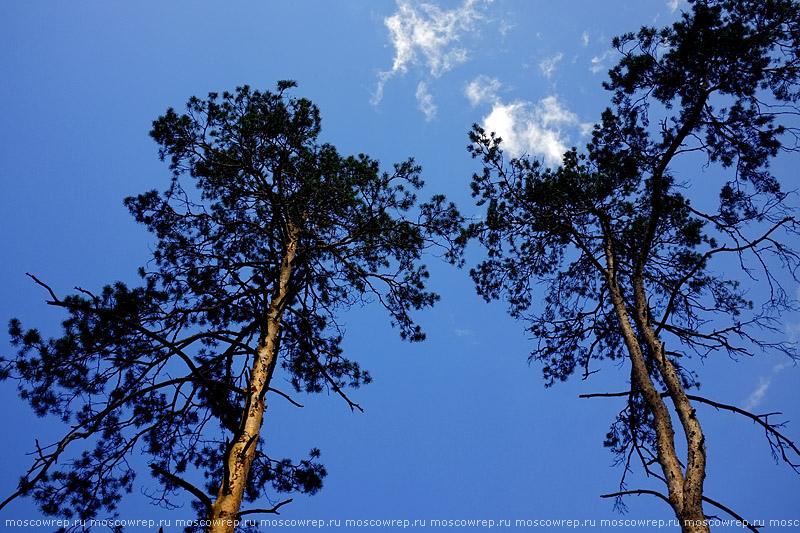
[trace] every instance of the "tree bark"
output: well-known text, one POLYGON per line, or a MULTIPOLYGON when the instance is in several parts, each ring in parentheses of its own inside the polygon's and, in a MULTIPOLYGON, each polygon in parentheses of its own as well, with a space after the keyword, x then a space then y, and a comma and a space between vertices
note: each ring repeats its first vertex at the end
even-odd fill
POLYGON ((611 300, 632 365, 632 375, 654 418, 657 458, 662 470, 668 491, 668 499, 680 523, 683 533, 709 533, 702 506, 702 491, 705 474, 705 450, 703 433, 675 368, 663 352, 663 347, 652 328, 649 318, 649 310, 641 276, 634 275, 635 316, 632 321, 616 276, 616 263, 610 240, 606 239, 605 249, 606 267, 605 274, 611 300), (679 416, 686 437, 688 449, 688 462, 685 476, 675 448, 674 430, 670 413, 650 375, 640 341, 642 337, 652 352, 655 365, 662 376, 679 416))
MULTIPOLYGON (((678 517, 683 524, 703 522, 705 518, 702 503, 706 464, 705 438, 701 426, 674 365, 664 352, 663 345, 657 336, 652 324, 642 277, 638 274, 634 279, 634 296, 636 304, 637 321, 643 338, 650 349, 655 364, 666 387, 683 429, 687 447, 687 457, 683 488, 683 505, 678 517)), ((684 531, 708 531, 708 526, 698 529, 684 527, 684 531)))
POLYGON ((242 417, 241 430, 235 441, 229 446, 222 483, 210 513, 209 533, 233 533, 243 498, 250 469, 253 462, 266 408, 265 399, 276 363, 282 313, 290 295, 293 263, 297 250, 297 231, 290 226, 288 240, 281 264, 278 283, 270 301, 266 314, 256 358, 253 363, 251 377, 245 395, 245 406, 242 417))

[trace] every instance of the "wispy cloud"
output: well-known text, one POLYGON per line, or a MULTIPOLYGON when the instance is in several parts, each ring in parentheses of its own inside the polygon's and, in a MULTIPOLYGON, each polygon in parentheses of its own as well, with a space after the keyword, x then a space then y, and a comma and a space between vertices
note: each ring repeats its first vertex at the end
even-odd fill
POLYGON ((753 392, 748 397, 745 401, 743 408, 749 412, 760 404, 768 389, 771 383, 771 379, 762 377, 759 377, 759 384, 753 392))
POLYGON ((582 46, 586 47, 589 45, 590 39, 590 35, 587 29, 582 33, 581 38, 581 42, 582 46))
POLYGON ((433 97, 428 91, 427 85, 424 81, 420 81, 415 94, 418 104, 419 109, 425 114, 426 121, 430 121, 436 116, 437 110, 437 106, 434 104, 433 97))
POLYGON ((668 0, 667 2, 667 6, 668 6, 671 12, 675 12, 680 6, 682 3, 686 3, 686 0, 668 0))
POLYGON ((511 22, 507 20, 501 20, 498 25, 498 30, 501 36, 504 37, 513 29, 518 25, 514 22, 511 22))
POLYGON ((751 394, 745 399, 743 408, 748 411, 752 410, 760 404, 772 383, 774 376, 789 368, 797 365, 796 361, 788 360, 777 364, 772 367, 772 375, 767 377, 760 376, 758 384, 751 394))
POLYGON ((596 73, 606 70, 605 61, 611 56, 612 52, 610 51, 605 51, 602 55, 593 57, 591 60, 591 66, 590 68, 591 72, 596 73))
POLYGON ((501 82, 497 78, 493 78, 485 75, 480 75, 466 85, 465 90, 465 95, 468 99, 473 107, 483 103, 488 103, 492 104, 498 101, 498 93, 501 86, 501 82))
POLYGON ((397 0, 397 11, 392 15, 384 19, 395 54, 391 69, 379 73, 377 87, 372 100, 374 105, 381 101, 386 83, 395 75, 406 73, 411 65, 424 67, 431 76, 436 77, 458 65, 467 61, 469 53, 461 41, 462 36, 474 29, 476 22, 484 18, 483 8, 494 0, 464 0, 460 6, 450 10, 443 9, 431 3, 417 3, 410 0, 397 0))
POLYGON ((556 69, 557 65, 563 58, 563 53, 559 52, 555 56, 542 60, 539 64, 539 68, 543 76, 548 79, 552 76, 556 69))
POLYGON ((587 126, 580 122, 577 115, 565 108, 556 96, 549 96, 536 103, 521 101, 516 101, 509 104, 496 100, 491 111, 483 120, 482 127, 488 132, 493 132, 502 138, 504 150, 513 157, 518 157, 524 154, 543 157, 548 164, 559 164, 567 149, 569 140, 568 132, 575 129, 585 130, 587 126))

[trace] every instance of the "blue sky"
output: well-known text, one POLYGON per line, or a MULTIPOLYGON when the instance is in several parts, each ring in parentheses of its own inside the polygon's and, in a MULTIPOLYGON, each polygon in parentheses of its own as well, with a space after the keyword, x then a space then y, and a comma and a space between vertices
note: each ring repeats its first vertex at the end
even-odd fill
MULTIPOLYGON (((148 259, 151 236, 135 224, 122 205, 122 197, 167 185, 169 174, 148 134, 151 121, 171 106, 180 109, 189 97, 245 85, 270 90, 280 78, 298 80, 296 95, 309 98, 322 109, 324 139, 345 153, 367 153, 388 165, 412 156, 423 166, 428 194, 443 192, 469 215, 475 212, 469 193, 470 175, 478 169, 466 152, 467 133, 474 122, 500 133, 512 154, 529 153, 553 164, 565 148, 586 142, 586 133, 608 102, 600 84, 617 57, 609 47, 612 36, 650 24, 665 25, 686 5, 674 0, 609 1, 391 0, 193 2, 7 1, 0 3, 0 92, 4 105, 0 135, 3 193, 0 199, 0 297, 3 323, 14 316, 55 335, 60 315, 44 304, 45 294, 24 275, 30 271, 65 295, 75 285, 94 289, 117 279, 134 282, 136 268, 148 259)), ((625 390, 627 370, 608 365, 590 379, 544 389, 539 368, 526 362, 532 343, 499 303, 487 304, 477 297, 467 274, 430 257, 431 286, 443 296, 437 307, 418 316, 430 339, 414 346, 401 342, 382 314, 360 308, 347 316, 347 350, 373 374, 374 383, 352 394, 367 412, 354 415, 336 395, 301 396, 302 410, 275 399, 263 430, 275 456, 301 456, 317 445, 329 473, 324 489, 315 497, 298 497, 282 510, 281 518, 362 519, 485 519, 490 520, 583 519, 600 519, 673 518, 664 503, 645 496, 628 499, 629 515, 618 515, 600 494, 616 491, 621 473, 601 443, 621 403, 613 399, 580 400, 579 393, 625 390)), ((764 435, 750 422, 700 407, 700 415, 708 434, 709 471, 705 493, 751 519, 799 519, 800 477, 772 461, 764 435)), ((786 433, 800 441, 799 370, 776 355, 734 362, 726 356, 710 357, 698 367, 708 397, 760 411, 783 411, 791 421, 786 433)), ((8 382, 0 386, 5 426, 0 433, 0 494, 10 493, 27 463, 25 452, 59 434, 57 421, 34 418, 8 382)), ((137 489, 121 510, 122 518, 190 519, 191 508, 168 511, 150 506, 140 491, 155 483, 143 470, 137 489)), ((4 509, 0 520, 38 518, 32 503, 22 500, 4 509)), ((798 339, 800 318, 784 318, 785 336, 798 339)), ((634 475, 629 487, 658 487, 634 475)), ((0 354, 12 350, 4 339, 0 354)))

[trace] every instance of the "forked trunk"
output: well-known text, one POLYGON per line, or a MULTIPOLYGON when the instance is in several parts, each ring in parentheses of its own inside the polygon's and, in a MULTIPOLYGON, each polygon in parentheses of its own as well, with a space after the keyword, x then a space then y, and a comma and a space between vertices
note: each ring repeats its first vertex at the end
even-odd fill
POLYGON ((641 278, 634 275, 635 317, 630 316, 616 278, 616 263, 610 246, 607 242, 605 253, 606 257, 606 275, 611 299, 632 364, 632 376, 644 399, 653 415, 656 438, 657 459, 662 471, 668 492, 667 496, 684 533, 710 533, 702 505, 703 482, 705 475, 705 446, 703 433, 674 366, 667 357, 649 319, 649 312, 641 278), (683 428, 688 450, 688 459, 685 475, 676 451, 673 425, 670 412, 650 375, 641 343, 643 339, 653 355, 655 367, 661 375, 683 428), (642 339, 634 328, 635 324, 640 331, 642 339))
POLYGON ((687 449, 687 456, 683 486, 682 509, 676 511, 684 532, 706 532, 710 530, 705 522, 702 502, 706 465, 705 438, 698 419, 684 388, 677 370, 665 352, 663 345, 657 335, 652 323, 647 305, 647 299, 641 276, 635 276, 633 281, 638 325, 644 340, 650 349, 653 359, 682 426, 687 449))

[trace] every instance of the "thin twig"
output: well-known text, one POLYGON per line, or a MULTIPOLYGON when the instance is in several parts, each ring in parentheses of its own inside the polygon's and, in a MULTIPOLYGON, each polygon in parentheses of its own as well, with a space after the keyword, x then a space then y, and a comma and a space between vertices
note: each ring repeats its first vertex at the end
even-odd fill
POLYGON ((656 491, 647 489, 636 489, 638 490, 623 491, 609 494, 605 494, 600 496, 602 498, 607 498, 623 496, 628 495, 638 495, 647 494, 657 496, 663 500, 671 506, 672 506, 672 502, 664 495, 656 491))
POLYGON ((286 394, 281 391, 278 390, 271 387, 268 387, 268 391, 276 393, 284 398, 294 405, 298 407, 302 408, 305 407, 294 400, 286 394))
POLYGON ((288 499, 276 505, 270 509, 251 509, 239 512, 237 517, 240 517, 249 514, 259 513, 263 513, 280 514, 278 511, 279 508, 293 501, 293 499, 288 499))
POLYGON ((213 504, 208 495, 190 483, 160 467, 159 465, 153 463, 149 465, 155 473, 165 478, 171 482, 183 488, 192 494, 206 506, 207 511, 211 511, 213 504))
POLYGON ((714 506, 727 513, 734 518, 739 521, 749 529, 755 533, 759 533, 757 528, 762 526, 752 526, 749 522, 739 515, 732 510, 718 502, 707 497, 703 495, 702 500, 714 506))

